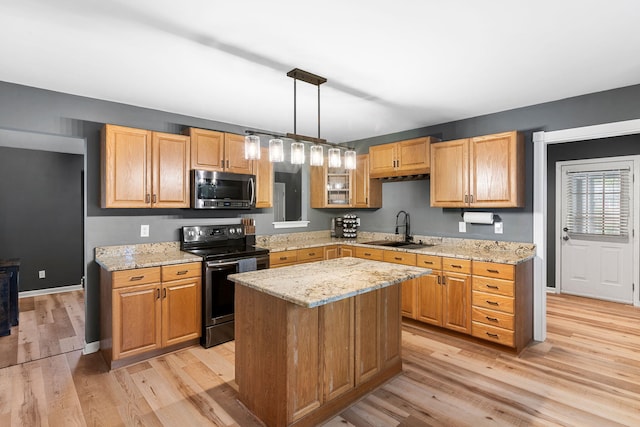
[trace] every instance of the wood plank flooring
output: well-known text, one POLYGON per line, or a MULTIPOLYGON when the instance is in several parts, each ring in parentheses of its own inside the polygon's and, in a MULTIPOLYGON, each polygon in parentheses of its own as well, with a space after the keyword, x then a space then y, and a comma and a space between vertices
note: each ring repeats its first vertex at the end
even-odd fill
POLYGON ((27 362, 76 350, 82 349, 84 345, 85 326, 84 321, 85 317, 84 292, 79 290, 68 292, 21 298, 19 300, 19 325, 12 327, 10 336, 0 337, 0 368, 27 362))
MULTIPOLYGON (((633 307, 569 296, 548 295, 548 341, 533 344, 518 356, 444 334, 405 327, 403 333, 404 372, 324 425, 331 426, 640 426, 640 310, 633 307)), ((134 426, 261 426, 238 402, 234 373, 234 346, 232 342, 210 349, 194 347, 109 372, 99 353, 83 356, 79 350, 0 369, 0 426, 134 426)))

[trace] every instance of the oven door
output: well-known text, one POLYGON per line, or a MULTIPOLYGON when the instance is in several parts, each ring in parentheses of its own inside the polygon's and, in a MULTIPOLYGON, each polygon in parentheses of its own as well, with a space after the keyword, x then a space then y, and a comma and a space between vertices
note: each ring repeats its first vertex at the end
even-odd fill
MULTIPOLYGON (((203 320, 204 326, 212 326, 228 322, 233 321, 234 317, 235 289, 235 283, 227 278, 230 274, 238 273, 238 268, 239 260, 234 260, 218 262, 206 262, 204 271, 205 277, 205 283, 203 299, 203 320)), ((267 255, 266 257, 256 257, 257 270, 269 268, 269 259, 267 255)))

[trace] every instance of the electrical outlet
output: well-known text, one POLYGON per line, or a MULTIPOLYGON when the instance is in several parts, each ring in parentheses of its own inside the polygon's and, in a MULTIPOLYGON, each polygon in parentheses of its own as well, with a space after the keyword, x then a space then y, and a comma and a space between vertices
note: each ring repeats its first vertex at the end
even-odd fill
POLYGON ((143 237, 149 237, 149 225, 141 225, 140 232, 140 236, 143 237))
POLYGON ((43 279, 46 278, 46 271, 44 270, 39 270, 38 275, 39 279, 43 279))
POLYGON ((503 234, 503 222, 495 222, 494 225, 494 233, 497 234, 503 234))
POLYGON ((464 233, 466 233, 466 222, 462 221, 460 221, 459 224, 459 232, 464 233))

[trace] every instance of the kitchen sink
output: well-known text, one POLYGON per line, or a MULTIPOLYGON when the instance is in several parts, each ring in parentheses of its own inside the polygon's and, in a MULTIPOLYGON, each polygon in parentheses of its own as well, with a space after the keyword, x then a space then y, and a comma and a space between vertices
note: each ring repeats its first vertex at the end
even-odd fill
POLYGON ((416 249, 435 246, 435 244, 427 243, 418 243, 414 242, 396 241, 381 240, 377 241, 365 242, 363 244, 369 245, 391 247, 400 247, 408 249, 416 249))

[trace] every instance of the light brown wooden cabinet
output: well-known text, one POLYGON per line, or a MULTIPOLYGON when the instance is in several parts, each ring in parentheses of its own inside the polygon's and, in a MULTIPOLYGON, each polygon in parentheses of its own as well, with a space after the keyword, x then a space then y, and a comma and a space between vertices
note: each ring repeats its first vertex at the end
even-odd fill
POLYGON ((532 317, 532 260, 514 266, 487 262, 474 262, 473 267, 472 316, 472 332, 473 336, 515 348, 519 353, 532 339, 533 330, 532 317))
POLYGON ((191 157, 191 169, 199 169, 213 171, 224 171, 233 173, 248 174, 253 174, 253 161, 245 159, 244 152, 244 136, 235 134, 196 128, 188 128, 186 132, 191 138, 192 142, 191 157))
POLYGON ((269 161, 268 152, 268 148, 264 147, 261 150, 261 160, 254 160, 253 170, 255 171, 256 179, 256 208, 269 208, 273 207, 273 199, 274 177, 273 164, 269 161))
POLYGON ((155 350, 172 349, 180 344, 196 342, 201 333, 201 262, 110 272, 101 269, 101 350, 109 366, 114 367, 120 361, 135 356, 159 354, 155 350))
POLYGON ((385 178, 412 175, 420 175, 430 173, 430 144, 438 140, 432 137, 421 137, 392 143, 373 146, 369 147, 369 162, 370 178, 385 178))
POLYGON ((369 154, 361 154, 356 157, 356 167, 353 184, 353 206, 357 208, 378 208, 382 207, 382 181, 370 178, 369 165, 369 154))
POLYGON ((340 257, 340 245, 332 245, 328 246, 324 246, 324 258, 325 260, 332 259, 340 257))
POLYGON ((270 253, 270 268, 273 268, 309 262, 320 261, 325 259, 325 248, 321 247, 315 247, 311 248, 307 248, 303 249, 274 252, 270 253))
POLYGON ((107 124, 103 127, 101 142, 102 208, 186 208, 190 207, 189 162, 190 138, 186 136, 156 132, 107 124))
POLYGON ((525 182, 524 141, 522 134, 513 131, 503 133, 437 143, 431 145, 431 171, 430 188, 431 206, 446 207, 471 207, 480 208, 509 207, 524 207, 524 186, 525 182))

